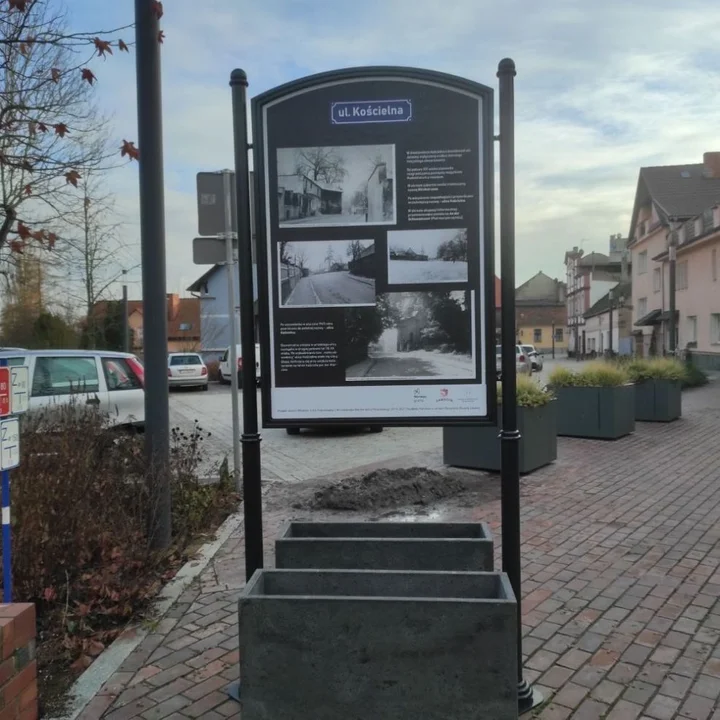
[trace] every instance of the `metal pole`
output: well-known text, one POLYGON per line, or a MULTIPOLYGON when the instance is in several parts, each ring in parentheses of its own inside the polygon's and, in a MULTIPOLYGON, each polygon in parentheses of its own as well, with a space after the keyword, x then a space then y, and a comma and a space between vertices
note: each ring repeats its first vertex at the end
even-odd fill
POLYGON ((515 63, 510 59, 504 59, 499 64, 497 75, 499 80, 500 176, 500 230, 502 333, 501 359, 502 369, 501 483, 502 566, 510 581, 517 600, 517 636, 518 702, 520 714, 529 711, 542 700, 523 677, 520 500, 519 442, 521 437, 517 425, 517 392, 515 334, 515 174, 514 151, 514 78, 516 74, 515 63))
POLYGON ((244 374, 242 451, 243 497, 245 540, 246 580, 250 579, 256 570, 263 567, 263 546, 260 441, 256 385, 256 364, 254 318, 254 302, 250 216, 248 144, 247 135, 247 75, 243 70, 235 69, 231 74, 235 168, 238 229, 238 251, 240 295, 241 344, 244 374))
POLYGON ((676 246, 674 238, 671 233, 669 248, 669 334, 670 336, 668 346, 670 353, 674 355, 676 348, 676 255, 676 246))
POLYGON ((555 359, 555 323, 553 320, 551 328, 552 336, 552 359, 555 359))
POLYGON ((239 402, 238 398, 239 382, 239 373, 237 351, 236 304, 234 288, 234 277, 235 263, 233 243, 234 235, 232 225, 232 171, 226 168, 223 172, 223 188, 225 207, 225 218, 226 224, 225 231, 227 284, 230 352, 229 357, 231 372, 232 424, 233 454, 233 468, 235 484, 239 493, 242 489, 241 482, 241 457, 239 441, 240 434, 239 421, 239 402))
POLYGON ((613 352, 613 322, 614 300, 614 294, 613 290, 609 290, 609 295, 609 355, 612 356, 613 352))
MULTIPOLYGON (((128 311, 128 289, 126 284, 123 284, 122 289, 122 300, 123 322, 123 350, 126 354, 130 352, 129 312, 128 311)), ((123 277, 126 275, 127 271, 123 270, 123 277)))
MULTIPOLYGON (((8 470, 3 470, 1 475, 2 537, 3 577, 3 602, 7 604, 12 602, 12 563, 11 540, 11 522, 10 507, 11 503, 10 488, 10 474, 8 470)), ((8 363, 7 359, 0 359, 0 367, 7 367, 8 363)))
POLYGON ((165 246, 160 45, 158 41, 159 24, 151 0, 135 0, 137 98, 138 114, 138 136, 141 153, 139 168, 144 336, 146 458, 155 493, 150 524, 151 547, 158 549, 167 548, 171 541, 171 491, 168 472, 169 454, 169 420, 167 364, 166 260, 165 246))

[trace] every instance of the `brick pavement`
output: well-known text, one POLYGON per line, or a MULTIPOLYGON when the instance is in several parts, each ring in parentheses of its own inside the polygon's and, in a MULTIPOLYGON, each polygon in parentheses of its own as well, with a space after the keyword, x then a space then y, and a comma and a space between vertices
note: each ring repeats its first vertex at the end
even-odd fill
MULTIPOLYGON (((561 438, 557 463, 522 480, 523 520, 525 665, 527 677, 552 698, 539 714, 541 720, 636 720, 682 718, 720 720, 720 446, 720 383, 685 395, 685 417, 670 425, 639 424, 634 436, 610 443, 561 438)), ((84 720, 102 717, 111 720, 239 717, 239 708, 223 694, 225 686, 237 677, 236 602, 243 582, 242 537, 231 537, 198 583, 189 589, 80 716, 84 720)), ((499 498, 485 504, 461 510, 449 503, 440 517, 447 520, 488 519, 499 540, 499 498)), ((266 552, 269 556, 279 525, 296 511, 277 509, 265 516, 266 552)), ((496 488, 498 479, 489 477, 487 482, 496 488)))

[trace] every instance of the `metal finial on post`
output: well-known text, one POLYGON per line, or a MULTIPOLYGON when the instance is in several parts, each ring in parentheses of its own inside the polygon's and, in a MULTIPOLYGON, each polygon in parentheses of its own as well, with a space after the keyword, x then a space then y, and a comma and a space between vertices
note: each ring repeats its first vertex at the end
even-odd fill
POLYGON ((519 444, 521 435, 518 429, 517 404, 515 289, 515 174, 514 151, 514 80, 516 69, 514 60, 506 58, 499 63, 497 75, 499 79, 500 177, 500 245, 501 267, 501 335, 502 389, 501 472, 502 566, 510 581, 517 600, 518 701, 520 714, 527 712, 542 702, 542 697, 523 677, 522 628, 521 553, 519 444))

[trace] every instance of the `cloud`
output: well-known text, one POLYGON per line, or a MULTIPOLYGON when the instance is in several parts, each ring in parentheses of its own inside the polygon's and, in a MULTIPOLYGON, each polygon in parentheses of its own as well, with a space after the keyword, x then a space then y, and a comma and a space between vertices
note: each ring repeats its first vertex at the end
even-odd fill
MULTIPOLYGON (((204 271, 191 265, 191 240, 196 231, 195 173, 233 165, 229 71, 238 66, 248 71, 251 95, 306 74, 355 65, 413 65, 455 73, 495 87, 497 62, 504 56, 514 57, 519 71, 516 79, 517 241, 518 284, 539 270, 561 277, 565 250, 587 238, 586 249, 606 250, 610 234, 627 232, 640 165, 700 162, 704 151, 714 149, 720 76, 713 71, 719 59, 715 41, 720 30, 720 9, 705 0, 634 0, 609 0, 595 4, 564 0, 544 4, 526 0, 455 0, 451 4, 430 0, 369 0, 359 3, 324 0, 267 0, 263 5, 252 0, 175 0, 165 3, 163 61, 163 93, 166 182, 166 222, 169 288, 204 271)), ((98 71, 100 101, 114 112, 118 137, 136 138, 134 67, 131 60, 114 58, 98 71)), ((137 217, 137 184, 132 170, 115 185, 127 217, 137 217)), ((138 233, 137 220, 128 223, 128 232, 138 233)))

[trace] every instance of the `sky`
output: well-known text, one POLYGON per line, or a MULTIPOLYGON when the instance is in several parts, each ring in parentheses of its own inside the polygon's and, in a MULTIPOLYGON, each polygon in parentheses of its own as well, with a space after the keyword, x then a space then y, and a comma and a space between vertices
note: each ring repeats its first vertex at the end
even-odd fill
POLYGON ((441 243, 451 240, 458 234, 459 229, 431 230, 397 231, 390 231, 388 234, 388 250, 397 250, 401 251, 411 249, 418 253, 422 253, 427 255, 431 258, 435 258, 437 250, 441 243))
MULTIPOLYGON (((358 65, 412 65, 457 74, 496 88, 497 63, 506 56, 516 61, 516 278, 519 285, 540 270, 555 278, 564 276, 564 252, 574 246, 607 252, 610 234, 627 234, 640 166, 702 162, 703 151, 720 150, 718 134, 720 83, 720 5, 706 0, 605 0, 601 3, 573 0, 539 3, 534 0, 453 0, 452 4, 432 0, 264 0, 165 0, 163 59, 164 160, 168 292, 182 291, 206 269, 192 263, 192 239, 197 233, 195 173, 233 167, 229 75, 235 67, 248 72, 250 96, 307 74, 358 65)), ((116 140, 137 140, 134 57, 116 52, 111 58, 94 62, 99 105, 111 116, 116 140)), ((72 0, 69 17, 73 28, 94 31, 131 23, 134 3, 129 0, 72 0)), ((139 238, 137 165, 116 171, 108 182, 115 193, 129 243, 139 238)))

